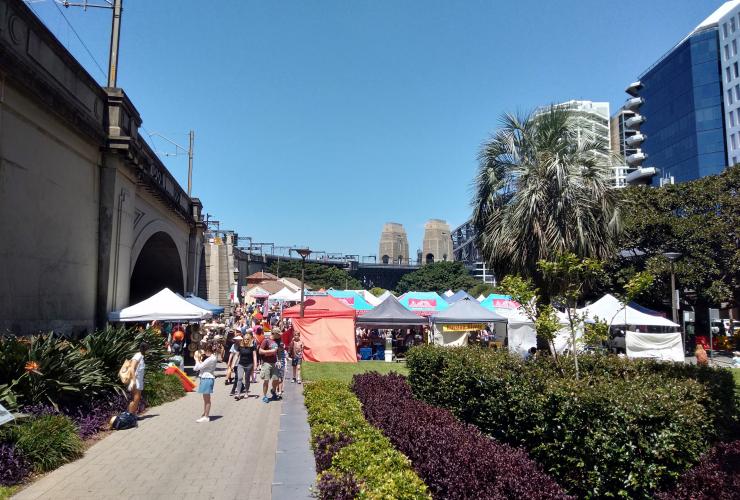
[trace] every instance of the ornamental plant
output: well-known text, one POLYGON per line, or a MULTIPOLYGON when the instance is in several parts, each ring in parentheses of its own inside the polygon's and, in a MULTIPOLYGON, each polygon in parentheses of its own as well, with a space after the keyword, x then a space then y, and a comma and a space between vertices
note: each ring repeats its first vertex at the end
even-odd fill
POLYGON ((317 480, 319 498, 326 499, 343 498, 392 499, 429 499, 429 494, 425 485, 412 469, 407 458, 396 450, 381 432, 368 424, 363 415, 359 401, 344 383, 332 380, 322 380, 305 386, 304 393, 314 452, 322 455, 319 470, 330 464, 326 470, 320 471, 317 480))
POLYGON ((531 456, 569 492, 578 496, 626 496, 636 498, 648 498, 656 491, 670 486, 682 472, 697 462, 700 456, 718 436, 711 422, 725 418, 721 413, 724 407, 711 401, 713 395, 698 381, 685 374, 671 374, 669 365, 648 364, 634 368, 621 370, 604 356, 585 356, 581 358, 581 380, 574 379, 575 367, 571 360, 562 359, 559 368, 548 358, 527 362, 508 353, 474 348, 451 349, 423 346, 411 350, 408 355, 409 378, 414 394, 424 401, 448 409, 461 420, 474 425, 486 434, 511 445, 525 447, 531 456))
POLYGON ((24 455, 14 444, 8 443, 0 443, 0 485, 5 486, 12 486, 21 483, 30 473, 31 469, 31 465, 24 455))
POLYGON ((73 421, 66 416, 58 415, 46 415, 12 426, 9 432, 9 441, 13 442, 15 446, 31 463, 36 472, 46 472, 57 468, 65 463, 78 458, 83 454, 84 446, 73 421))
POLYGON ((706 454, 697 465, 685 473, 675 488, 667 492, 660 493, 656 496, 660 500, 729 500, 738 498, 740 490, 740 440, 729 443, 719 443, 706 454))
POLYGON ((352 388, 360 401, 367 420, 382 431, 399 451, 409 457, 415 470, 428 485, 434 498, 445 499, 493 498, 522 498, 537 499, 568 498, 564 491, 522 450, 501 443, 484 435, 474 426, 460 422, 450 411, 435 407, 414 398, 406 379, 396 374, 384 375, 373 372, 354 376, 352 388))

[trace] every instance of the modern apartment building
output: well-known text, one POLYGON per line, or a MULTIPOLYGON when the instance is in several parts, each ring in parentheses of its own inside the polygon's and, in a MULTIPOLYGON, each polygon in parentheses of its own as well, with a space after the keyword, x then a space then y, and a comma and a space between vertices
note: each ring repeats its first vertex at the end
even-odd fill
POLYGON ((713 13, 641 75, 626 90, 632 97, 627 100, 625 107, 636 114, 624 122, 638 132, 631 139, 632 144, 640 146, 641 150, 625 157, 628 164, 633 170, 627 176, 627 183, 650 183, 654 185, 687 181, 721 172, 732 159, 740 157, 740 141, 737 109, 740 93, 738 68, 737 47, 740 34, 740 0, 733 0, 725 3, 713 13))
MULTIPOLYGON (((569 109, 575 116, 579 138, 586 140, 600 140, 613 150, 610 117, 610 106, 608 102, 598 102, 579 100, 573 100, 540 108, 534 114, 542 113, 552 108, 569 109)), ((613 179, 613 187, 625 187, 626 165, 604 158, 612 163, 613 179)))

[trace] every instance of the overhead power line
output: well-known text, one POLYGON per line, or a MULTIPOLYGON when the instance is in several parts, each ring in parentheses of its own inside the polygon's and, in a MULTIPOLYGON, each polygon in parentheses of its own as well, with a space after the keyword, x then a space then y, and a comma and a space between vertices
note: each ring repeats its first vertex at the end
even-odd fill
POLYGON ((63 18, 81 44, 95 64, 105 79, 107 76, 101 65, 98 62, 87 45, 78 33, 75 28, 66 16, 57 3, 58 2, 52 1, 57 10, 63 18))

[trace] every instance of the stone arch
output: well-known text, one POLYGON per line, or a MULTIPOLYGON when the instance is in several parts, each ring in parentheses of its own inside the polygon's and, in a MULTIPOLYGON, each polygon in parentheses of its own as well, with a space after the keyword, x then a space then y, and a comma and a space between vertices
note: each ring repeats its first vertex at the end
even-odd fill
POLYGON ((434 256, 432 253, 428 253, 427 255, 426 253, 425 262, 426 264, 430 264, 434 263, 434 256))
POLYGON ((173 238, 166 231, 157 231, 150 235, 142 244, 135 259, 130 279, 129 296, 129 303, 135 303, 147 298, 165 287, 169 288, 175 292, 184 293, 184 275, 181 255, 173 238))
POLYGON ((387 265, 388 263, 389 265, 390 257, 387 255, 383 255, 382 258, 382 263, 387 265))

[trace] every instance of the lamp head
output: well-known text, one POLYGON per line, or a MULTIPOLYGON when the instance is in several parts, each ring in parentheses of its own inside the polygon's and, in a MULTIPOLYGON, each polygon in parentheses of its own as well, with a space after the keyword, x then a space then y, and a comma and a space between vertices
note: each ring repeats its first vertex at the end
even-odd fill
POLYGON ((679 252, 667 252, 663 253, 663 257, 664 256, 672 262, 678 259, 682 254, 679 252))

